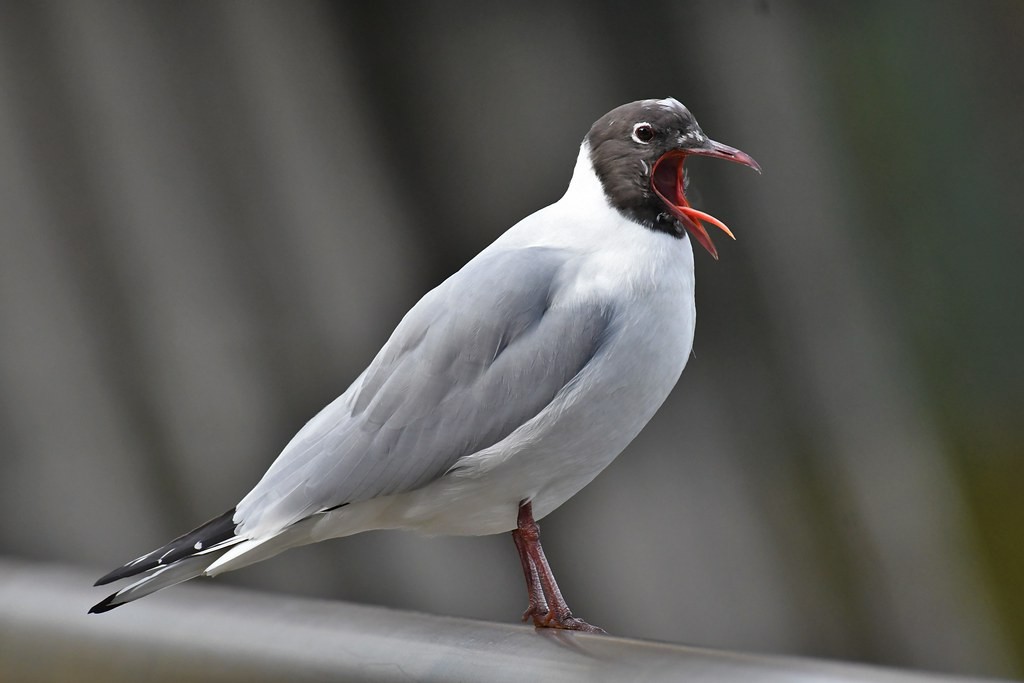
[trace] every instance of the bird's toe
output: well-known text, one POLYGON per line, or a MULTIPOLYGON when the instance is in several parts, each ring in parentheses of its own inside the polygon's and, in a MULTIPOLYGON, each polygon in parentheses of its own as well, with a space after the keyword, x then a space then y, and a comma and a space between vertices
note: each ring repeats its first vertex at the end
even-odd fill
POLYGON ((570 613, 566 614, 558 614, 554 612, 548 612, 542 615, 538 615, 527 609, 527 614, 523 617, 532 616, 536 628, 550 628, 577 631, 589 633, 606 634, 607 632, 603 629, 574 616, 570 613))

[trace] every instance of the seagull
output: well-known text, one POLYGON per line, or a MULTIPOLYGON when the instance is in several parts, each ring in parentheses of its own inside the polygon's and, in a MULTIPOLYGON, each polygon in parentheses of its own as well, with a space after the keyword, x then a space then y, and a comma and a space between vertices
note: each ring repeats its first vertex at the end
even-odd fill
POLYGON ((695 326, 694 265, 690 236, 717 259, 706 224, 733 236, 726 224, 688 204, 684 163, 690 154, 721 158, 761 170, 750 155, 707 138, 687 107, 670 97, 620 105, 596 121, 583 140, 568 189, 559 200, 523 219, 420 300, 404 317, 363 374, 294 436, 253 489, 226 513, 101 577, 96 586, 136 576, 136 580, 89 609, 99 614, 185 580, 231 571, 268 558, 290 548, 371 530, 404 529, 430 534, 483 535, 511 532, 527 585, 528 607, 522 618, 538 627, 604 632, 573 615, 561 593, 541 546, 537 522, 577 493, 616 458, 654 415, 678 380, 691 352, 695 326))

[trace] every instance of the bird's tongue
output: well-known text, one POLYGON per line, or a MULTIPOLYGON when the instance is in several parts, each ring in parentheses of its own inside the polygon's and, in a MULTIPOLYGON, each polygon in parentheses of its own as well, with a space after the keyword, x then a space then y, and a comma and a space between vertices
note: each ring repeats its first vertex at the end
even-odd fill
POLYGON ((709 223, 719 228, 731 238, 736 238, 724 223, 709 214, 691 207, 684 194, 684 171, 683 166, 686 156, 684 152, 669 152, 661 157, 655 165, 652 175, 652 188, 669 210, 686 228, 703 247, 717 260, 717 251, 703 223, 709 223))

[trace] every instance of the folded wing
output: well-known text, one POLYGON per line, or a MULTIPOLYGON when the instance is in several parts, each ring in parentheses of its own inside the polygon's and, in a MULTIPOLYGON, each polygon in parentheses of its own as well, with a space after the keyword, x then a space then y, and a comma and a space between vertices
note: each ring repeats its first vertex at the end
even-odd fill
POLYGON ((429 293, 408 313, 373 362, 348 391, 317 415, 295 436, 255 488, 238 504, 235 516, 239 536, 261 539, 313 514, 350 503, 418 488, 440 477, 460 458, 491 446, 545 409, 562 389, 596 356, 610 331, 615 311, 595 304, 573 304, 559 296, 561 283, 572 277, 576 262, 566 250, 539 247, 484 253, 429 293))

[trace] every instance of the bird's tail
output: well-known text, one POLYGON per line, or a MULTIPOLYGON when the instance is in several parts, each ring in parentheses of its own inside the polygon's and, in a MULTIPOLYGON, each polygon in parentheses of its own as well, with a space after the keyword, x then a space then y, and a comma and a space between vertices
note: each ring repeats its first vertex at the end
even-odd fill
POLYGON ((90 609, 90 613, 102 613, 166 587, 182 582, 200 575, 230 548, 247 539, 235 535, 236 524, 233 519, 235 510, 231 509, 222 515, 181 536, 162 547, 138 558, 112 571, 98 580, 95 585, 104 585, 121 579, 142 575, 140 579, 111 595, 90 609))

